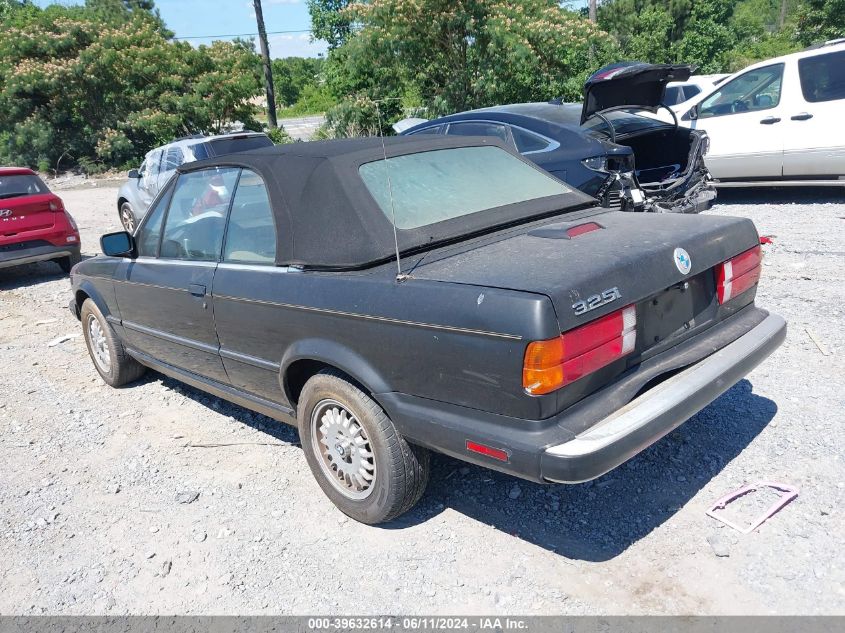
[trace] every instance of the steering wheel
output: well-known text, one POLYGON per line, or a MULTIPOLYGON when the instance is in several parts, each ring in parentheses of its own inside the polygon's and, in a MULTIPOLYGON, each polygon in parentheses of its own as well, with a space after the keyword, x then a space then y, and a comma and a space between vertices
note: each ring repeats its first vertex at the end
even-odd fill
POLYGON ((748 104, 744 100, 739 99, 732 101, 732 111, 735 113, 741 112, 745 112, 749 111, 748 104))

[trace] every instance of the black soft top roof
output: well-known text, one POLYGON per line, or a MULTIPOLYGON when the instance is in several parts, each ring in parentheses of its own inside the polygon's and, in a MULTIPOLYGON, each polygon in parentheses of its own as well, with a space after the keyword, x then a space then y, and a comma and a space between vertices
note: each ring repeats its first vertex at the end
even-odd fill
MULTIPOLYGON (((396 256, 392 225, 366 187, 358 172, 360 165, 384 159, 381 138, 371 138, 295 143, 258 149, 186 164, 178 169, 181 174, 216 166, 235 166, 248 168, 258 173, 265 181, 275 217, 277 235, 276 264, 332 268, 361 268, 396 256)), ((592 198, 574 190, 569 193, 501 207, 417 228, 397 231, 400 251, 407 251, 484 230, 523 218, 592 202, 592 198)), ((507 151, 535 169, 539 169, 493 137, 386 137, 384 141, 387 157, 453 148, 492 145, 507 151)))

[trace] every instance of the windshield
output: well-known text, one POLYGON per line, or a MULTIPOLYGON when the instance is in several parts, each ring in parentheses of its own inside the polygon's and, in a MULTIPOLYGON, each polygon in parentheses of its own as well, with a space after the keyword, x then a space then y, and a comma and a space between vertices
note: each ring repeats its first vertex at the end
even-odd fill
POLYGON ((46 185, 36 175, 18 174, 13 175, 0 175, 0 199, 5 199, 24 196, 48 193, 49 191, 46 185))
POLYGON ((393 209, 395 209, 395 226, 399 229, 413 229, 507 205, 568 193, 570 188, 498 147, 476 146, 421 152, 363 164, 359 169, 360 175, 369 191, 389 221, 393 222, 393 209))

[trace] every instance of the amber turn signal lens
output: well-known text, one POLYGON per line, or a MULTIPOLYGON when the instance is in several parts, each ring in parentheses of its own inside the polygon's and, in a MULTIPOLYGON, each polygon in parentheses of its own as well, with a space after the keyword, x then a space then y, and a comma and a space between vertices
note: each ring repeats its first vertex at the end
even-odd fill
POLYGON ((529 394, 542 395, 558 389, 562 385, 564 380, 563 363, 565 354, 562 336, 553 339, 531 342, 527 347, 524 359, 523 380, 523 386, 529 394))

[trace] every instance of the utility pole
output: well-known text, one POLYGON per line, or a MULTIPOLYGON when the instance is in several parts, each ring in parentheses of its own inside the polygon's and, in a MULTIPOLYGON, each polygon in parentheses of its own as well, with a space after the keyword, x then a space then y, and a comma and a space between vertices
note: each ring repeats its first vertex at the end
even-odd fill
POLYGON ((589 0, 589 21, 593 23, 597 23, 597 0, 589 0))
POLYGON ((787 0, 781 0, 780 13, 779 12, 778 27, 779 30, 783 28, 786 20, 787 10, 787 0))
POLYGON ((263 61, 268 113, 268 123, 270 128, 274 129, 278 127, 276 113, 276 109, 272 70, 266 31, 263 15, 261 0, 253 0, 258 29, 260 49, 263 61))

